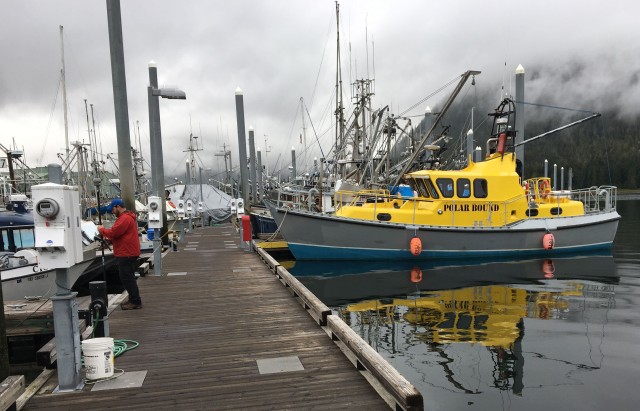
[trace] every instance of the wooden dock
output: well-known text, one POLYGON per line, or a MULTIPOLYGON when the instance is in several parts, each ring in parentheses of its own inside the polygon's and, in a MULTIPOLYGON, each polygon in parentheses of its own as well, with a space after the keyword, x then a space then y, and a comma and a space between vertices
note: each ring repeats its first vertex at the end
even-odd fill
MULTIPOLYGON (((309 302, 300 303, 301 292, 290 292, 291 286, 284 287, 275 262, 270 267, 255 253, 239 248, 240 239, 232 225, 199 228, 187 236, 187 243, 181 244, 178 252, 169 252, 163 260, 163 276, 146 275, 138 281, 144 306, 141 310, 124 311, 117 309, 110 314, 109 323, 112 338, 138 341, 140 346, 116 358, 114 368, 124 370, 124 375, 112 381, 85 386, 81 391, 51 394, 57 385, 55 372, 36 394, 17 405, 25 410, 148 409, 278 409, 351 409, 386 410, 398 407, 398 401, 382 389, 389 382, 377 383, 365 367, 386 369, 384 364, 369 364, 371 355, 364 346, 364 361, 347 357, 343 352, 346 346, 355 344, 357 352, 363 349, 356 340, 340 342, 351 338, 333 316, 327 321, 326 312, 311 317, 309 302), (141 385, 115 389, 98 389, 129 375, 144 376, 141 385), (334 324, 331 332, 317 324, 323 321, 334 324)), ((422 396, 410 396, 407 409, 422 409, 422 396)), ((402 379, 399 390, 412 391, 402 379)))

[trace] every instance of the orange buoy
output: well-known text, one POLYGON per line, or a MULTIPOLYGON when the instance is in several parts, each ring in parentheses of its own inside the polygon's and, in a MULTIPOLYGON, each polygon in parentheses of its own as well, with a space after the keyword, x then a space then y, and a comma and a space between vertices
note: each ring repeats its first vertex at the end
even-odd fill
POLYGON ((542 268, 543 273, 545 278, 550 279, 554 277, 555 268, 554 265, 553 260, 549 259, 545 259, 543 263, 542 268))
POLYGON ((422 245, 421 241, 419 237, 416 236, 411 239, 410 244, 410 250, 412 255, 416 256, 420 255, 420 254, 422 250, 422 245))
POLYGON ((555 240, 554 235, 548 232, 543 236, 542 243, 544 249, 546 250, 550 250, 554 248, 555 244, 555 240))
POLYGON ((418 267, 414 267, 411 272, 411 282, 414 283, 418 283, 422 281, 422 272, 420 268, 418 267))

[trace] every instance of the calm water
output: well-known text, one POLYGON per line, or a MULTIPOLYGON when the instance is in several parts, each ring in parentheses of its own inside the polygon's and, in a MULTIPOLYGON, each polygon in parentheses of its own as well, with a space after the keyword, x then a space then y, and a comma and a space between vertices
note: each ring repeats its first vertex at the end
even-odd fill
POLYGON ((640 399, 640 298, 640 200, 618 202, 618 211, 623 216, 612 252, 563 258, 483 263, 467 261, 460 265, 439 266, 435 264, 389 263, 312 263, 298 262, 289 270, 315 294, 335 311, 358 333, 422 392, 427 410, 477 409, 482 410, 603 410, 637 409, 640 399))

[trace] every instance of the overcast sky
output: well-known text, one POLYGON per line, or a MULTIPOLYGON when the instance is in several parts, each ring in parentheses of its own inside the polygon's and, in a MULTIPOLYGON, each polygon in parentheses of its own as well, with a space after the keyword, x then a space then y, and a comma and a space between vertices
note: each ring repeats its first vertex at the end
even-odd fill
MULTIPOLYGON (((197 153, 204 167, 218 168, 223 160, 213 155, 230 143, 237 166, 237 134, 234 91, 240 86, 244 93, 246 125, 255 127, 256 146, 271 148, 265 157, 272 167, 280 155, 279 167, 289 160, 292 145, 300 150, 299 137, 302 127, 299 111, 300 97, 306 101, 316 133, 330 135, 336 62, 335 3, 331 0, 252 0, 218 1, 121 0, 128 103, 132 146, 137 145, 139 127, 143 155, 150 161, 147 96, 148 62, 156 61, 160 86, 177 86, 187 92, 187 100, 164 100, 160 101, 165 175, 183 173, 190 132, 198 136, 204 150, 197 153)), ((394 113, 402 112, 468 69, 483 71, 475 81, 479 92, 495 93, 497 103, 502 83, 510 91, 515 68, 521 63, 526 71, 526 100, 598 111, 610 106, 627 115, 636 115, 640 109, 640 3, 636 0, 590 1, 504 0, 464 1, 390 0, 340 1, 343 74, 347 98, 349 80, 375 75, 374 107, 390 105, 394 113)), ((97 133, 104 154, 117 152, 106 4, 105 0, 3 0, 0 30, 0 144, 24 148, 28 165, 36 166, 58 161, 56 154, 64 152, 63 103, 59 84, 61 61, 59 26, 63 25, 70 141, 88 141, 84 99, 94 106, 97 133)), ((443 97, 442 93, 406 114, 419 115, 427 104, 435 107, 443 97)), ((308 121, 308 140, 315 139, 308 121)), ((477 108, 484 113, 493 108, 477 108)))

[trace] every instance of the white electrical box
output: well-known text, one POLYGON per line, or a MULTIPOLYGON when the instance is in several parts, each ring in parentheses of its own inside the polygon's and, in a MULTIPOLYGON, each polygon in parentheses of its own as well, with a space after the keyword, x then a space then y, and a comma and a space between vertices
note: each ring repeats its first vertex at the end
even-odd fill
POLYGON ((236 199, 237 208, 236 215, 239 216, 244 215, 245 211, 244 210, 244 202, 242 198, 237 198, 239 199, 236 199))
POLYGON ((237 208, 236 203, 236 199, 231 199, 230 208, 232 214, 236 214, 237 208))
POLYGON ((179 218, 184 218, 185 216, 185 205, 184 200, 178 200, 177 207, 177 213, 179 218))
POLYGON ((188 199, 186 204, 186 214, 190 216, 194 216, 195 214, 192 200, 190 199, 188 199))
POLYGON ((69 268, 83 260, 83 252, 79 193, 76 187, 51 183, 46 183, 32 186, 32 196, 34 205, 35 247, 40 254, 40 267, 44 269, 69 268))
POLYGON ((204 210, 203 202, 201 201, 199 202, 198 203, 198 209, 197 209, 199 213, 202 213, 204 210))
POLYGON ((161 200, 160 197, 154 196, 150 196, 148 199, 147 211, 148 213, 148 228, 162 228, 163 224, 161 200))

